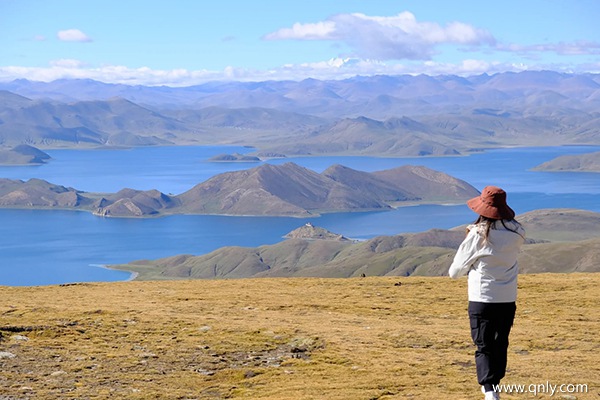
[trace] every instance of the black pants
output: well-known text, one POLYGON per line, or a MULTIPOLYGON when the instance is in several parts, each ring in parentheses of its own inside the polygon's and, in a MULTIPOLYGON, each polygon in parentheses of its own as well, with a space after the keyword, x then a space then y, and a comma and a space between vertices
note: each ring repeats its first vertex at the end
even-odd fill
POLYGON ((493 385, 498 385, 505 375, 507 362, 507 351, 509 343, 508 337, 513 323, 517 305, 513 302, 509 303, 493 303, 469 302, 468 311, 470 320, 471 334, 473 341, 477 347, 475 358, 478 382, 488 391, 492 390, 493 385))

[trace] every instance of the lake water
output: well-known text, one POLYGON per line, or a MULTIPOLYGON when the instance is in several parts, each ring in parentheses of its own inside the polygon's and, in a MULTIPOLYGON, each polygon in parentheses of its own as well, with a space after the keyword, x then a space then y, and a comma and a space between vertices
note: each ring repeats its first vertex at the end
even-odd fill
MULTIPOLYGON (((129 279, 130 273, 105 269, 101 265, 120 263, 146 258, 151 259, 180 254, 204 254, 220 247, 232 245, 251 247, 279 242, 286 233, 306 223, 308 219, 271 217, 186 216, 182 215, 143 219, 114 219, 97 217, 85 212, 0 209, 0 285, 40 285, 88 281, 115 281, 129 279)), ((600 151, 600 145, 538 148, 498 149, 463 157, 417 158, 320 157, 277 159, 267 162, 277 164, 291 161, 319 172, 334 164, 341 164, 361 171, 376 171, 408 164, 426 166, 465 180, 479 189, 491 184, 503 187, 508 193, 509 202, 518 214, 540 208, 577 208, 600 212, 600 173, 550 173, 529 171, 532 167, 562 154, 577 154, 600 151)), ((202 146, 198 147, 174 147, 140 148, 128 150, 57 150, 47 151, 53 158, 47 165, 22 167, 0 167, 0 177, 15 179, 41 178, 57 184, 95 192, 114 192, 126 187, 143 190, 157 189, 165 193, 179 194, 219 173, 256 167, 261 163, 215 163, 207 160, 214 155, 222 153, 249 152, 247 148, 202 146)), ((310 219, 314 224, 352 238, 365 239, 376 236, 421 231, 433 228, 449 228, 474 220, 474 215, 464 204, 451 206, 426 205, 400 208, 390 212, 338 213, 310 219)))

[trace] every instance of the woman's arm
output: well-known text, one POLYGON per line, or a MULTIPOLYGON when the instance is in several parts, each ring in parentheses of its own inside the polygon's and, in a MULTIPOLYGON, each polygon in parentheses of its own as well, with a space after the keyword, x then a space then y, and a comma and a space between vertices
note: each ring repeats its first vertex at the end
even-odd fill
POLYGON ((470 229, 466 237, 460 245, 449 269, 449 276, 452 278, 458 278, 467 274, 472 265, 481 255, 480 251, 483 246, 483 242, 484 238, 478 232, 477 228, 470 229))

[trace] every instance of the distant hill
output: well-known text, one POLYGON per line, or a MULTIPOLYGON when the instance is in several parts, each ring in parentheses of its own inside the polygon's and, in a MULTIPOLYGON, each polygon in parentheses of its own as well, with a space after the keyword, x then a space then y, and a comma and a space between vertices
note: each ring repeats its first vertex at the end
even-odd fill
POLYGON ((23 145, 18 145, 12 148, 0 148, 0 165, 37 165, 46 163, 51 157, 46 153, 32 146, 21 144, 23 145))
POLYGON ((69 103, 80 101, 106 100, 117 97, 123 98, 135 103, 162 109, 198 109, 212 107, 239 109, 258 107, 325 117, 352 117, 365 116, 378 119, 386 119, 394 116, 428 114, 434 115, 442 111, 458 110, 464 106, 474 108, 521 108, 525 106, 550 106, 557 105, 565 108, 594 110, 593 104, 600 99, 600 74, 575 74, 546 71, 524 71, 519 73, 507 72, 492 75, 484 74, 465 77, 449 75, 430 76, 394 75, 360 76, 342 80, 329 80, 307 79, 300 81, 224 82, 212 82, 186 87, 149 86, 116 84, 109 84, 87 79, 62 79, 47 83, 30 81, 22 79, 11 82, 0 82, 0 90, 4 90, 32 99, 49 99, 69 103))
POLYGON ((137 146, 173 144, 172 139, 176 133, 180 135, 192 131, 185 124, 140 106, 125 99, 117 98, 106 100, 83 101, 69 104, 43 100, 6 104, 6 100, 15 96, 6 92, 0 92, 0 102, 5 104, 0 110, 0 118, 3 122, 0 126, 0 138, 4 144, 32 144, 40 147, 73 146, 137 146))
POLYGON ((337 154, 395 156, 427 156, 460 155, 459 149, 464 149, 464 145, 444 137, 439 129, 406 117, 389 119, 384 121, 380 121, 364 117, 359 117, 340 120, 303 135, 297 135, 294 141, 284 141, 262 144, 262 148, 273 152, 291 155, 312 155, 337 154))
MULTIPOLYGON (((362 242, 295 239, 289 239, 274 245, 268 245, 255 248, 225 247, 201 256, 184 255, 170 257, 153 261, 145 260, 133 262, 127 265, 114 266, 115 268, 135 271, 140 274, 140 279, 164 279, 185 278, 204 279, 227 278, 309 276, 328 277, 350 277, 364 274, 369 276, 380 275, 402 276, 431 274, 431 264, 436 262, 440 257, 445 258, 451 251, 447 246, 458 247, 465 234, 461 232, 443 231, 432 231, 417 235, 410 234, 391 237, 381 237, 362 242), (424 246, 420 239, 421 234, 431 237, 424 246), (442 242, 443 246, 434 246, 442 242)), ((442 275, 445 264, 437 267, 437 273, 431 275, 442 275)))
MULTIPOLYGON (((465 235, 463 229, 443 230, 434 229, 426 232, 377 237, 363 242, 310 240, 294 237, 273 245, 261 246, 257 248, 224 247, 200 256, 180 255, 158 260, 141 260, 114 268, 136 271, 141 279, 161 279, 192 278, 211 279, 220 278, 300 276, 335 277, 378 276, 446 275, 454 254, 465 235)), ((517 217, 523 224, 528 233, 528 240, 519 259, 520 271, 524 273, 545 272, 600 272, 600 231, 596 228, 600 220, 600 214, 581 210, 549 209, 529 212, 517 217), (582 229, 578 224, 582 221, 589 221, 582 229)))
POLYGON ((556 242, 579 241, 597 237, 600 237, 600 214, 595 212, 582 210, 568 209, 542 209, 519 215, 518 220, 527 228, 527 236, 538 240, 556 242))
POLYGON ((92 201, 80 192, 72 188, 52 184, 40 179, 31 179, 26 182, 20 180, 0 179, 0 207, 18 207, 41 208, 75 208, 84 207, 90 205, 92 201))
POLYGON ((217 162, 257 162, 261 161, 259 157, 253 156, 248 156, 237 153, 232 154, 221 154, 211 157, 208 161, 217 162))
POLYGON ((546 162, 535 167, 533 170, 540 171, 569 171, 592 172, 600 172, 600 152, 593 153, 590 153, 578 155, 565 155, 546 162))
POLYGON ((332 166, 321 174, 289 162, 281 165, 266 164, 247 170, 220 174, 176 197, 181 203, 180 211, 186 213, 248 215, 289 215, 300 216, 313 215, 325 212, 381 210, 390 209, 392 204, 411 202, 438 202, 442 201, 457 202, 477 195, 478 191, 466 182, 426 168, 405 166, 382 172, 382 177, 341 166, 332 166))
MULTIPOLYGON (((165 194, 157 190, 142 191, 131 189, 123 189, 114 194, 109 194, 94 202, 94 215, 110 217, 139 217, 156 215, 169 209, 176 209, 180 204, 177 198, 165 194)), ((92 197, 98 197, 98 195, 91 194, 92 197)))
POLYGON ((317 240, 326 240, 343 241, 347 241, 351 240, 342 235, 331 232, 326 229, 316 226, 309 222, 302 226, 290 232, 284 236, 287 239, 294 239, 317 240))
POLYGON ((112 217, 139 217, 172 214, 198 214, 315 216, 327 212, 386 210, 399 204, 416 203, 460 202, 477 195, 478 191, 467 183, 442 173, 423 167, 405 166, 376 173, 367 173, 336 165, 320 174, 291 162, 280 165, 265 164, 252 169, 220 174, 177 196, 167 195, 156 190, 142 191, 127 188, 113 194, 83 192, 33 179, 26 182, 5 179, 0 190, 0 207, 60 207, 92 211, 96 215, 112 217))
POLYGON ((435 156, 464 154, 476 149, 509 146, 600 144, 600 74, 570 74, 547 71, 525 71, 520 73, 504 73, 466 77, 450 76, 376 76, 327 81, 308 79, 302 81, 212 82, 190 87, 151 87, 108 84, 91 80, 62 80, 46 83, 21 80, 0 83, 0 141, 7 145, 30 144, 41 148, 62 147, 230 144, 254 146, 257 154, 306 155, 435 156))

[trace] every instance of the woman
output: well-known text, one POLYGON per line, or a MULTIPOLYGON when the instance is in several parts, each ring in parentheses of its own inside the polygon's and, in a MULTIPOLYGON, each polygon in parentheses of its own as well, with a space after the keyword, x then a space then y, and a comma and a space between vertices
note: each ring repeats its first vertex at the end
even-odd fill
POLYGON ((477 347, 475 358, 478 381, 487 400, 498 400, 497 386, 505 375, 507 360, 508 337, 513 323, 516 309, 518 263, 517 256, 525 239, 525 232, 521 225, 514 219, 515 213, 507 204, 505 191, 495 186, 486 186, 480 195, 468 201, 467 205, 479 216, 475 222, 467 227, 467 235, 459 248, 449 269, 449 276, 455 279, 468 273, 468 310, 470 321, 472 339, 477 347))

